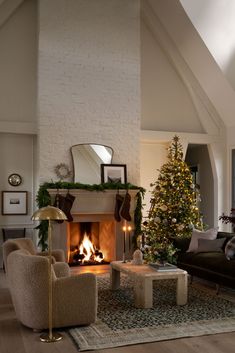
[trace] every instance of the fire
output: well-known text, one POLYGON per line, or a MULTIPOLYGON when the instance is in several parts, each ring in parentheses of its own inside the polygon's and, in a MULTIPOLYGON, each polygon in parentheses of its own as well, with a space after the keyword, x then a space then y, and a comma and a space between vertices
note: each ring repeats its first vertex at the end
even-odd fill
POLYGON ((83 260, 82 258, 82 263, 90 261, 97 262, 102 262, 103 260, 102 252, 101 254, 96 248, 95 250, 94 246, 85 232, 83 239, 83 240, 79 248, 79 253, 84 255, 83 260))

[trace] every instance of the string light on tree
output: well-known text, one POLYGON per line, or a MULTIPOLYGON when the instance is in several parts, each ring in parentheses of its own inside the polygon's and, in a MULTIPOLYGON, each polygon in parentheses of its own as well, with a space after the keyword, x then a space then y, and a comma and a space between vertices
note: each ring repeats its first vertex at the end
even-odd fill
POLYGON ((145 226, 145 231, 148 246, 144 257, 149 261, 154 262, 157 260, 162 260, 170 262, 175 262, 175 254, 176 250, 173 244, 173 240, 177 237, 190 237, 193 227, 201 229, 201 223, 200 214, 197 203, 200 198, 198 191, 193 182, 192 176, 189 168, 183 159, 183 149, 178 136, 174 136, 173 140, 168 150, 168 161, 161 167, 157 181, 150 185, 154 187, 152 193, 151 206, 148 215, 148 219, 145 226))

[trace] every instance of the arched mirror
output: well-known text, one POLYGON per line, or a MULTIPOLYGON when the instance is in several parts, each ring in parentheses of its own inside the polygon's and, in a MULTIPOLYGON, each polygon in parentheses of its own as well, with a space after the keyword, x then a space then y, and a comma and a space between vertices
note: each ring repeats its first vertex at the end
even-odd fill
POLYGON ((74 182, 77 182, 87 184, 99 184, 101 181, 101 175, 100 164, 111 164, 113 155, 113 149, 108 146, 96 144, 78 144, 71 147, 71 152, 73 161, 74 169, 74 182))

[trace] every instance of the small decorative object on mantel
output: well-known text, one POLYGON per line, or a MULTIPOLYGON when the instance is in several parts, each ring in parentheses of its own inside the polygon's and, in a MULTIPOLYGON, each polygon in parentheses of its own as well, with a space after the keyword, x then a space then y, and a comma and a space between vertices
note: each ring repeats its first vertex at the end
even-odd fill
POLYGON ((10 175, 9 175, 8 179, 8 183, 12 186, 19 186, 22 182, 22 178, 19 174, 15 173, 14 173, 10 175))
POLYGON ((61 164, 56 165, 54 169, 55 172, 57 176, 60 180, 61 181, 68 178, 72 175, 72 173, 68 166, 64 163, 59 163, 61 164))
POLYGON ((143 263, 143 252, 142 254, 141 250, 137 249, 133 254, 133 257, 132 264, 137 265, 142 265, 143 263))
POLYGON ((126 165, 120 164, 101 164, 101 182, 104 183, 109 183, 118 184, 123 183, 123 184, 127 183, 127 178, 126 165))

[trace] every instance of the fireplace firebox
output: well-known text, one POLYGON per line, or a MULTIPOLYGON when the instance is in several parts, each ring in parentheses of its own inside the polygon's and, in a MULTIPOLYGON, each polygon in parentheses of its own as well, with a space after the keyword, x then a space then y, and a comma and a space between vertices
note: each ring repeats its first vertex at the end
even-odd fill
MULTIPOLYGON (((110 255, 110 251, 108 248, 107 244, 110 245, 110 238, 108 242, 106 241, 107 237, 112 238, 112 234, 111 231, 112 225, 107 223, 105 227, 101 222, 74 222, 70 224, 69 238, 70 236, 69 262, 70 266, 79 265, 92 265, 107 264, 111 261, 110 255)), ((111 246, 114 247, 114 244, 111 246)))

